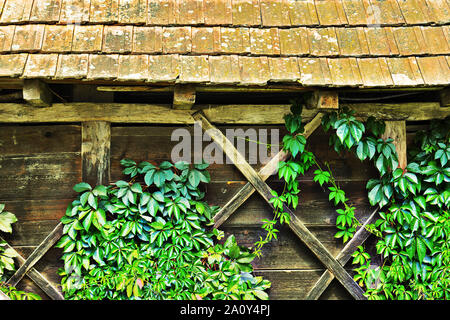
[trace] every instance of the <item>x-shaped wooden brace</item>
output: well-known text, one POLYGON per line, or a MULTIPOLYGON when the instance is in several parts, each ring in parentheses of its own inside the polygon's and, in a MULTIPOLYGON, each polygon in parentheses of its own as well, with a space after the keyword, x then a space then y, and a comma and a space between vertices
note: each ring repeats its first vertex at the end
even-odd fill
POLYGON ((26 260, 19 255, 17 256, 20 267, 5 284, 15 287, 20 280, 27 274, 48 296, 54 300, 64 300, 63 295, 43 276, 33 267, 40 259, 56 242, 61 237, 63 228, 62 223, 59 223, 54 229, 34 251, 30 255, 26 260))
MULTIPOLYGON (((287 158, 288 154, 283 151, 272 159, 261 171, 261 175, 254 170, 221 131, 214 127, 208 120, 200 110, 192 115, 195 120, 200 123, 203 129, 217 144, 234 163, 235 165, 247 179, 250 182, 242 188, 232 200, 240 200, 235 204, 220 211, 216 220, 216 226, 226 220, 237 208, 241 204, 252 194, 254 188, 272 208, 274 206, 269 202, 272 197, 271 188, 263 181, 276 171, 278 162, 287 158)), ((289 226, 292 230, 331 272, 331 280, 334 275, 355 299, 362 300, 367 300, 362 289, 352 278, 343 267, 331 254, 324 246, 306 227, 293 213, 288 206, 284 206, 283 210, 290 214, 291 219, 289 226)), ((317 115, 311 122, 307 129, 310 135, 319 124, 321 116, 317 115)), ((324 277, 330 278, 328 275, 324 277)), ((305 129, 305 135, 307 130, 305 129)))

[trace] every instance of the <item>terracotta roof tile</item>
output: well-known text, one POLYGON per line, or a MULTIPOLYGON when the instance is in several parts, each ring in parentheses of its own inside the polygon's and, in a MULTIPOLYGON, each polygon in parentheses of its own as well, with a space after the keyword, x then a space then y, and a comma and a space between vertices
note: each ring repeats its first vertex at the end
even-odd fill
POLYGON ((102 55, 91 54, 89 57, 89 61, 87 79, 116 79, 118 75, 119 59, 119 55, 116 54, 112 55, 102 55))
POLYGON ((372 8, 371 19, 368 19, 368 23, 379 24, 383 24, 396 25, 405 23, 403 16, 396 0, 370 0, 371 6, 372 8))
POLYGON ((369 0, 342 0, 344 11, 346 15, 347 20, 350 25, 367 25, 367 17, 371 9, 369 0))
POLYGON ((403 86, 414 86, 423 84, 424 82, 421 75, 416 61, 414 57, 410 57, 408 58, 396 58, 388 59, 387 61, 391 74, 394 85, 403 86))
POLYGON ((15 25, 8 25, 4 26, 0 26, 0 52, 7 52, 11 51, 12 42, 14 37, 15 25))
POLYGON ((204 23, 207 25, 231 25, 233 20, 232 19, 232 0, 204 0, 204 23))
POLYGON ((179 59, 178 55, 153 55, 149 57, 149 74, 148 82, 174 82, 179 76, 180 72, 179 63, 179 59))
POLYGON ((90 0, 62 0, 60 16, 60 23, 82 23, 89 22, 90 6, 90 0))
POLYGON ((429 8, 430 16, 432 16, 433 21, 437 22, 438 23, 449 23, 450 21, 450 10, 448 2, 445 0, 426 0, 427 5, 429 8))
POLYGON ((3 77, 48 77, 52 78, 130 80, 156 82, 183 82, 255 84, 263 85, 270 81, 290 82, 298 80, 302 85, 339 86, 370 86, 441 85, 450 82, 447 62, 450 54, 450 11, 448 0, 177 0, 0 0, 0 51, 3 55, 0 66, 3 77), (7 67, 1 63, 16 61, 20 65, 7 67))
POLYGON ((103 42, 102 51, 106 53, 120 53, 131 52, 132 48, 132 36, 133 26, 104 26, 104 37, 103 42))
POLYGON ((60 17, 61 4, 61 0, 40 0, 38 1, 34 1, 33 4, 29 20, 31 21, 48 22, 55 22, 59 21, 60 17))
POLYGON ((269 64, 270 76, 270 80, 276 82, 289 82, 296 81, 300 79, 300 72, 297 59, 296 57, 282 58, 273 58, 268 58, 269 64))
POLYGON ((22 53, 20 54, 12 54, 0 55, 0 76, 7 77, 17 77, 22 75, 27 60, 28 54, 22 53))
POLYGON ((290 25, 289 8, 286 0, 282 0, 278 1, 268 0, 260 0, 261 16, 261 21, 263 26, 283 26, 290 25))
POLYGON ((17 25, 15 30, 12 47, 11 46, 12 51, 39 51, 42 46, 43 37, 44 33, 45 25, 37 24, 36 25, 32 24, 26 25, 17 25))
POLYGON ((13 0, 6 0, 5 5, 4 3, 1 19, 0 17, 0 22, 3 23, 21 22, 29 20, 30 14, 32 7, 33 1, 13 0))
POLYGON ((308 32, 305 27, 297 27, 299 28, 279 29, 280 46, 281 54, 284 55, 302 55, 307 54, 311 51, 309 49, 308 32))
POLYGON ((233 25, 254 26, 261 25, 261 12, 259 4, 259 0, 232 0, 232 21, 233 25))
POLYGON ((345 56, 349 55, 356 56, 367 55, 368 53, 367 41, 365 37, 365 34, 362 28, 336 28, 335 30, 337 35, 338 43, 340 50, 340 54, 345 56))
POLYGON ((332 56, 339 55, 339 46, 334 26, 329 28, 308 29, 309 33, 308 34, 310 49, 310 54, 317 56, 332 56))
POLYGON ((176 81, 182 83, 204 83, 209 82, 210 77, 209 74, 209 64, 207 56, 181 56, 179 61, 180 71, 179 79, 176 81))
POLYGON ((118 11, 118 23, 135 24, 143 24, 147 22, 147 0, 119 0, 118 11))
POLYGON ((26 64, 23 74, 23 78, 50 78, 55 76, 58 58, 58 54, 32 54, 34 55, 29 55, 26 64))
POLYGON ((449 83, 450 75, 450 71, 449 66, 444 56, 436 56, 434 57, 417 57, 416 59, 418 63, 422 76, 424 80, 426 85, 440 85, 444 84, 445 85, 449 83))
POLYGON ((90 0, 90 17, 89 19, 91 23, 114 23, 118 22, 119 18, 119 12, 118 10, 119 0, 90 0))
POLYGON ((316 25, 320 24, 319 23, 314 3, 311 1, 296 1, 290 0, 288 2, 290 21, 292 26, 316 25))
POLYGON ((163 53, 187 53, 191 51, 192 44, 191 37, 191 27, 165 27, 162 34, 163 44, 163 53))
POLYGON ((428 10, 426 0, 397 0, 403 16, 405 19, 406 23, 411 24, 416 24, 425 23, 431 19, 428 14, 428 10))
POLYGON ((362 80, 359 72, 359 68, 357 63, 356 58, 331 58, 327 60, 332 80, 333 85, 340 86, 357 86, 362 85, 362 80))
POLYGON ((70 52, 72 48, 72 42, 74 30, 74 25, 46 25, 45 27, 44 38, 42 46, 42 52, 70 52))
POLYGON ((173 15, 173 2, 169 0, 151 0, 153 1, 148 1, 147 24, 152 25, 168 25, 169 23, 173 23, 174 18, 173 15))
POLYGON ((389 86, 393 85, 393 83, 386 60, 385 58, 358 58, 358 63, 362 79, 364 86, 372 87, 373 86, 389 86))
POLYGON ((317 86, 326 85, 330 85, 332 81, 329 69, 327 63, 326 58, 298 58, 298 62, 301 75, 299 82, 303 85, 313 85, 311 86, 319 85, 317 86))
POLYGON ((130 80, 145 81, 148 77, 149 62, 148 61, 149 59, 147 55, 119 55, 119 61, 118 80, 130 80))
POLYGON ((270 78, 270 74, 269 65, 267 57, 253 57, 239 56, 240 76, 242 84, 251 85, 265 85, 270 78))
POLYGON ((210 56, 209 59, 210 79, 210 83, 215 84, 236 84, 240 82, 239 58, 235 55, 230 55, 226 56, 210 56))
POLYGON ((89 54, 60 54, 58 60, 57 69, 55 77, 57 79, 68 79, 66 78, 78 79, 87 78, 89 54))
POLYGON ((340 2, 336 0, 315 0, 315 4, 320 24, 323 25, 344 25, 348 23, 347 19, 345 15, 344 8, 340 2))
POLYGON ((154 27, 138 26, 134 26, 133 29, 133 40, 132 53, 162 53, 162 33, 163 27, 154 27))
POLYGON ((102 50, 103 25, 74 25, 74 32, 72 48, 72 52, 96 52, 102 50))

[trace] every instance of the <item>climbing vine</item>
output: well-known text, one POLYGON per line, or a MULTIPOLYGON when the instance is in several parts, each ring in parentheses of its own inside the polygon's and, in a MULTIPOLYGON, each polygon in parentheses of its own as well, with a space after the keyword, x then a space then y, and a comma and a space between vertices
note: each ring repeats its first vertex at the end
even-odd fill
MULTIPOLYGON (((350 110, 344 108, 336 112, 327 113, 322 120, 322 126, 325 131, 331 130, 330 144, 337 153, 351 151, 360 161, 372 161, 379 172, 379 177, 368 181, 366 186, 370 205, 380 207, 379 219, 373 224, 365 226, 367 230, 377 237, 376 248, 377 256, 382 258, 381 265, 372 264, 373 257, 360 245, 353 254, 353 262, 356 266, 354 278, 366 291, 365 295, 370 299, 450 299, 450 218, 448 209, 450 198, 450 119, 431 122, 429 130, 417 133, 414 144, 409 153, 409 163, 405 169, 398 168, 398 156, 392 139, 382 139, 385 128, 385 123, 372 117, 363 122, 358 120, 350 110)), ((301 116, 302 102, 293 102, 290 114, 285 117, 285 122, 288 133, 283 139, 283 149, 289 151, 292 156, 288 161, 280 163, 278 174, 284 180, 285 186, 282 195, 273 192, 272 202, 276 219, 264 221, 263 228, 268 232, 266 237, 255 244, 259 256, 262 246, 275 236, 278 230, 274 228, 277 222, 289 224, 289 217, 283 210, 283 204, 291 205, 295 209, 299 201, 299 187, 297 177, 304 174, 310 167, 316 167, 313 180, 322 186, 327 185, 329 199, 337 208, 336 226, 338 230, 334 237, 341 238, 345 242, 352 238, 357 228, 361 223, 355 217, 355 207, 349 203, 344 190, 339 186, 328 163, 321 165, 312 153, 306 150, 306 139, 301 136, 303 129, 301 116)))
POLYGON ((145 161, 138 164, 132 160, 124 159, 120 163, 126 168, 122 171, 130 179, 117 181, 111 185, 92 187, 83 181, 73 188, 80 194, 67 209, 66 214, 61 220, 64 225, 63 236, 57 244, 63 251, 64 268, 60 270, 62 288, 66 299, 209 299, 269 299, 266 291, 270 286, 270 282, 252 274, 253 270, 251 263, 255 256, 249 249, 239 246, 232 234, 222 244, 215 241, 223 238, 223 232, 216 229, 211 230, 212 219, 218 208, 210 206, 203 200, 205 195, 201 185, 209 182, 208 164, 189 165, 185 162, 171 163, 166 160, 157 166, 145 161))
MULTIPOLYGON (((7 295, 10 299, 15 300, 40 300, 40 297, 36 294, 22 291, 18 290, 14 287, 7 285, 5 282, 12 274, 16 269, 14 259, 17 255, 16 251, 12 248, 8 246, 4 240, 0 240, 0 291, 7 295)), ((12 233, 12 224, 17 223, 17 218, 14 214, 10 212, 4 211, 5 207, 5 204, 0 204, 0 232, 12 233)))

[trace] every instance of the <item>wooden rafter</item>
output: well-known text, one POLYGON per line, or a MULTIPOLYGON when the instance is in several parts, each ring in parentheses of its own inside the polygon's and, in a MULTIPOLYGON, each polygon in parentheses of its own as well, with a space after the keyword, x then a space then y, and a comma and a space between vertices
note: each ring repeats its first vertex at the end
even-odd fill
POLYGON ((47 107, 51 105, 52 101, 52 95, 46 83, 40 80, 25 80, 23 88, 23 99, 28 103, 33 106, 38 107, 47 107))
POLYGON ((173 102, 173 109, 178 109, 187 110, 192 109, 195 103, 196 97, 196 90, 195 86, 191 85, 175 85, 174 90, 173 95, 174 93, 173 102))
MULTIPOLYGON (((283 210, 290 214, 291 219, 289 226, 291 229, 319 259, 335 276, 354 298, 360 300, 367 300, 362 289, 345 270, 341 264, 336 260, 326 248, 308 229, 286 205, 283 210)), ((203 129, 221 148, 230 159, 235 159, 234 164, 248 180, 269 205, 273 207, 269 200, 272 198, 271 188, 264 182, 256 171, 252 168, 241 154, 237 150, 229 140, 223 135, 221 131, 214 127, 205 117, 200 111, 192 115, 195 120, 201 123, 203 129)))

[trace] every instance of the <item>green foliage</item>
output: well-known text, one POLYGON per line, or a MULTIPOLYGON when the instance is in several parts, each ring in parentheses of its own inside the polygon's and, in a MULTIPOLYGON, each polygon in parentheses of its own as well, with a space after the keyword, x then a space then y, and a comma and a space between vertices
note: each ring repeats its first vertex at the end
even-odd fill
MULTIPOLYGON (((361 246, 353 255, 353 263, 360 266, 356 268, 355 280, 366 289, 368 299, 450 299, 450 217, 448 209, 450 198, 450 170, 449 166, 450 146, 450 119, 432 122, 428 131, 419 132, 416 136, 414 149, 410 152, 409 163, 405 169, 398 168, 398 157, 391 138, 384 140, 379 137, 384 131, 384 124, 370 117, 366 122, 367 134, 351 136, 353 140, 347 143, 345 138, 350 139, 344 133, 352 132, 350 126, 361 128, 348 110, 343 110, 338 113, 333 113, 326 116, 323 123, 325 129, 334 128, 337 132, 330 139, 330 144, 339 152, 346 149, 352 150, 361 161, 372 160, 380 175, 378 179, 370 179, 367 184, 369 202, 373 205, 381 207, 380 217, 374 225, 369 226, 371 231, 380 237, 376 245, 377 254, 381 255, 384 261, 382 266, 371 265, 371 258, 361 246)), ((338 209, 337 226, 339 230, 336 236, 349 238, 344 224, 350 227, 351 213, 347 210, 338 209)), ((321 184, 331 180, 322 170, 317 170, 315 180, 321 184)))
POLYGON ((158 166, 145 161, 138 164, 134 160, 125 159, 120 162, 125 168, 122 172, 130 177, 129 181, 120 180, 107 187, 103 186, 92 187, 85 183, 79 183, 73 188, 80 194, 67 209, 65 215, 61 220, 64 225, 62 239, 56 244, 63 252, 64 269, 60 270, 62 289, 67 299, 224 299, 268 299, 267 290, 271 282, 252 275, 253 268, 251 264, 256 255, 248 249, 238 246, 234 236, 230 236, 223 244, 215 243, 214 238, 221 239, 224 233, 208 227, 213 224, 213 217, 218 208, 209 206, 203 199, 202 183, 207 183, 211 180, 204 163, 191 166, 184 162, 172 163, 165 161, 158 166))
MULTIPOLYGON (((0 290, 7 295, 10 299, 15 300, 40 300, 39 296, 33 293, 29 293, 18 290, 14 287, 9 286, 4 283, 13 273, 16 270, 14 262, 14 258, 18 255, 13 249, 9 247, 5 241, 0 240, 0 290)), ((0 203, 0 231, 10 233, 12 233, 12 224, 18 221, 16 217, 13 213, 4 211, 5 205, 0 203)))

